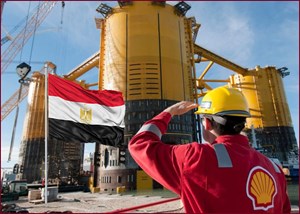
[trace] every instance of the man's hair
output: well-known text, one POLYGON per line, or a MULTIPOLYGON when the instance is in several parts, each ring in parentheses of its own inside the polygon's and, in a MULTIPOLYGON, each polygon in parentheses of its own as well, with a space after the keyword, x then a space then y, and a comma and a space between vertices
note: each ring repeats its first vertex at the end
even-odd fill
POLYGON ((212 127, 218 135, 233 135, 240 134, 240 132, 244 129, 246 121, 246 117, 230 116, 223 116, 222 118, 227 121, 226 122, 224 125, 219 123, 215 120, 214 119, 215 116, 212 116, 207 118, 211 121, 212 127))

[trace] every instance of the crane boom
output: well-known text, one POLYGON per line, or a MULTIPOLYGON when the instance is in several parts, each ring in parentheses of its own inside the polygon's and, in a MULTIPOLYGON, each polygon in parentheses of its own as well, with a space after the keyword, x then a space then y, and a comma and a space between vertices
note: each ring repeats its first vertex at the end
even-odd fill
POLYGON ((7 42, 13 39, 12 38, 10 35, 6 35, 5 37, 1 39, 1 46, 7 42))
POLYGON ((19 52, 32 35, 37 27, 39 26, 49 13, 57 2, 55 1, 43 1, 40 6, 37 10, 31 17, 28 22, 28 23, 21 31, 13 40, 7 49, 1 55, 1 74, 3 73, 14 58, 19 52))
POLYGON ((14 108, 27 96, 29 88, 28 84, 23 84, 23 86, 14 93, 2 106, 1 104, 1 121, 5 119, 14 108), (21 89, 20 99, 18 99, 19 93, 21 89))
MULTIPOLYGON (((29 88, 30 79, 27 79, 19 89, 2 105, 1 106, 1 121, 3 121, 23 100, 28 94, 29 88), (20 91, 21 89, 21 93, 20 91)), ((50 73, 51 72, 56 73, 56 65, 51 62, 48 61, 44 63, 47 64, 48 68, 49 68, 48 72, 50 73)), ((39 71, 42 72, 44 68, 43 68, 39 71)))

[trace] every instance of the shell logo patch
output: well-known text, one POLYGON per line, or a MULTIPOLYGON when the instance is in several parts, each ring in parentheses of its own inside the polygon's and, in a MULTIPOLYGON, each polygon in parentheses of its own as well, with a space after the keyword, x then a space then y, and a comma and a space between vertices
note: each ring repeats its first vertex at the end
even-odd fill
POLYGON ((246 187, 247 196, 251 199, 253 206, 254 210, 263 210, 265 211, 269 209, 274 207, 274 198, 277 193, 277 188, 275 180, 271 174, 265 169, 259 166, 255 166, 250 172, 248 176, 246 187))

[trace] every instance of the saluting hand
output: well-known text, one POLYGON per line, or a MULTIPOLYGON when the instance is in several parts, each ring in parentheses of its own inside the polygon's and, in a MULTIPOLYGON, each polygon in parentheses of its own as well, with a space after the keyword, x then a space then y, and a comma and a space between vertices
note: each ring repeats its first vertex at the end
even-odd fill
POLYGON ((198 104, 188 101, 182 101, 180 102, 179 102, 165 109, 164 112, 167 112, 171 114, 172 116, 176 115, 180 115, 184 114, 189 111, 193 109, 198 107, 198 104))

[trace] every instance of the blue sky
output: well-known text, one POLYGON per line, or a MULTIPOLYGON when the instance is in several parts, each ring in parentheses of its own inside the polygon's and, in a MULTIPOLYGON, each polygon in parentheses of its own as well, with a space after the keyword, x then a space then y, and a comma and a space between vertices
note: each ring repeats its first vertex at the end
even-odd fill
MULTIPOLYGON (((193 7, 187 12, 186 17, 194 16, 201 25, 197 38, 196 43, 205 48, 245 68, 253 68, 258 65, 262 67, 270 65, 280 68, 286 66, 291 74, 283 79, 297 140, 299 143, 299 2, 293 2, 214 2, 210 2, 187 2, 193 7)), ((32 71, 39 71, 43 66, 43 62, 50 61, 57 65, 57 74, 62 75, 67 73, 99 50, 100 36, 100 31, 96 28, 94 18, 101 17, 95 10, 101 1, 66 2, 61 25, 62 9, 59 1, 37 30, 34 40, 31 38, 22 51, 14 60, 1 76, 1 105, 19 88, 18 77, 14 69, 19 63, 31 61, 32 71)), ((26 98, 21 104, 11 162, 7 162, 9 147, 11 139, 15 114, 14 110, 1 124, 1 167, 13 166, 18 160, 19 147, 21 139, 26 108, 26 98)), ((34 9, 39 2, 9 1, 4 6, 1 23, 1 39, 5 35, 5 31, 10 32, 27 14, 28 8, 34 9)), ((207 78, 213 77, 226 78, 232 73, 218 69, 207 74, 207 78)), ((92 70, 82 78, 90 82, 97 77, 97 70, 92 70)), ((93 151, 93 145, 87 145, 86 153, 93 151)), ((1 47, 3 52, 8 46, 9 41, 1 47)), ((102 2, 115 6, 118 2, 102 2)), ((167 2, 173 5, 178 2, 167 2)), ((199 66, 195 70, 202 70, 199 66)))

